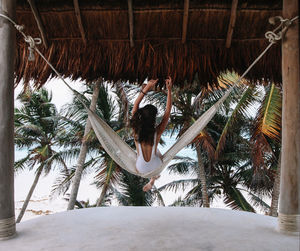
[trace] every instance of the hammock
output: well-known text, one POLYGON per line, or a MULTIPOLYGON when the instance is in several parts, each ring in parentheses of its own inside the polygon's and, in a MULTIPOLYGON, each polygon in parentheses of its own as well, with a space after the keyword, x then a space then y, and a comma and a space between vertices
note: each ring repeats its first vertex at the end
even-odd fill
MULTIPOLYGON (((148 173, 139 173, 135 167, 137 156, 136 152, 121 139, 118 134, 113 131, 108 125, 82 102, 88 112, 89 118, 94 131, 95 131, 96 135, 102 146, 114 161, 121 167, 131 173, 146 178, 150 178, 159 175, 162 171, 181 149, 185 147, 202 131, 215 114, 220 106, 230 94, 236 84, 237 85, 248 72, 268 50, 275 42, 270 40, 270 44, 266 48, 255 60, 239 78, 227 91, 220 100, 219 100, 202 115, 196 121, 177 141, 162 157, 162 165, 156 169, 148 173)), ((74 90, 64 81, 67 86, 74 92, 75 92, 81 101, 81 95, 74 90)))
POLYGON ((215 114, 220 106, 232 91, 234 87, 231 87, 223 96, 223 97, 219 100, 211 107, 199 118, 192 124, 189 128, 177 141, 162 157, 162 165, 156 169, 148 173, 139 173, 136 168, 136 163, 137 155, 135 151, 108 125, 94 112, 85 106, 88 112, 89 119, 91 123, 93 129, 96 135, 102 146, 105 150, 116 163, 121 167, 131 173, 145 178, 150 178, 159 175, 162 171, 175 156, 176 154, 190 143, 205 127, 215 114))

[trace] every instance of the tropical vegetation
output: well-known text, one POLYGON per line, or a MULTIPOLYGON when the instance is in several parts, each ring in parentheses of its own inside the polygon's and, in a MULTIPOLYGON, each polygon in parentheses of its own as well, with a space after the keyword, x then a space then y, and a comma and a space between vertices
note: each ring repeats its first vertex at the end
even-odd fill
MULTIPOLYGON (((49 173, 56 165, 59 169, 60 173, 51 191, 52 196, 63 194, 68 197, 68 209, 110 205, 139 206, 165 205, 163 195, 166 191, 175 193, 180 190, 181 195, 169 206, 208 206, 217 199, 222 199, 227 206, 233 209, 255 212, 259 209, 276 217, 279 191, 281 114, 281 88, 270 82, 255 85, 244 80, 240 85, 234 87, 234 91, 208 125, 188 146, 196 152, 196 159, 185 156, 177 156, 167 170, 170 174, 175 174, 180 178, 145 193, 141 190, 147 180, 133 175, 120 168, 103 149, 91 127, 84 104, 74 97, 70 104, 66 104, 59 113, 51 102, 51 94, 44 88, 34 91, 29 88, 18 96, 22 107, 15 109, 15 143, 18 148, 27 150, 27 156, 15 162, 16 171, 27 168, 36 170, 36 176, 17 221, 22 218, 36 185, 42 172, 49 173), (78 201, 77 196, 80 182, 85 173, 94 173, 93 185, 99 190, 98 201, 92 206, 90 202, 78 201), (271 199, 271 203, 267 203, 266 199, 271 199)), ((85 106, 89 106, 130 145, 134 147, 133 139, 128 128, 128 118, 138 87, 117 82, 114 86, 100 81, 88 86, 83 94, 85 106)), ((199 89, 196 79, 191 88, 185 90, 173 89, 173 109, 167 133, 174 137, 180 137, 192 123, 223 95, 236 79, 236 75, 227 73, 221 78, 219 87, 204 89, 199 89)), ((156 105, 162 112, 165 106, 166 96, 163 90, 158 90, 147 96, 148 101, 156 105)))

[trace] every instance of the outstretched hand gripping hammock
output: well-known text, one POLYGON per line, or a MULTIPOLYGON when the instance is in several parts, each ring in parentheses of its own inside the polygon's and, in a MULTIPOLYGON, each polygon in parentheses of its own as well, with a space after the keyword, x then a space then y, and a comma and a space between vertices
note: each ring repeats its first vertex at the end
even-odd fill
POLYGON ((269 49, 277 41, 281 39, 283 35, 294 20, 298 19, 298 15, 290 20, 279 17, 274 17, 281 22, 279 26, 272 31, 268 31, 265 35, 269 41, 269 45, 265 49, 248 68, 242 75, 227 91, 224 96, 205 112, 178 140, 163 156, 162 165, 152 172, 142 174, 137 171, 136 167, 136 162, 137 154, 129 145, 124 142, 116 132, 111 128, 94 112, 87 107, 83 101, 82 95, 68 85, 61 75, 43 55, 38 49, 35 44, 40 43, 40 39, 27 36, 23 31, 24 27, 16 24, 14 21, 5 15, 0 14, 0 16, 11 22, 14 26, 23 36, 25 40, 29 45, 29 48, 32 56, 33 48, 43 59, 64 83, 69 89, 73 91, 84 106, 88 112, 89 118, 96 135, 102 146, 115 162, 121 167, 131 173, 142 177, 149 178, 156 176, 162 171, 175 156, 178 152, 186 146, 201 132, 216 113, 221 105, 229 95, 233 89, 256 63, 269 49), (276 33, 279 29, 280 30, 276 35, 276 33))

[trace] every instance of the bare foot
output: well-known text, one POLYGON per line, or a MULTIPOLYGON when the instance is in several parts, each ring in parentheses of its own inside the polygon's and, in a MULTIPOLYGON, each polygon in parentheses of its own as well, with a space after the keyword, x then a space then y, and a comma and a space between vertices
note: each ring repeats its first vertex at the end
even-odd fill
POLYGON ((146 192, 150 190, 153 186, 155 181, 156 180, 161 177, 160 176, 159 174, 158 176, 152 177, 148 183, 143 187, 143 191, 146 192))
POLYGON ((149 182, 143 187, 143 191, 146 192, 150 190, 151 190, 151 189, 153 186, 154 185, 150 182, 149 182))

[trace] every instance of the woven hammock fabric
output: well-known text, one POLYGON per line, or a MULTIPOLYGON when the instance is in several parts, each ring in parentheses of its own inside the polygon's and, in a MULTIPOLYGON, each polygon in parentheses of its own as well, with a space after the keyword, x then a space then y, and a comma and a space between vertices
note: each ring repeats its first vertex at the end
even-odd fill
POLYGON ((121 167, 131 173, 145 178, 150 178, 159 175, 162 171, 175 156, 178 152, 189 144, 205 127, 213 117, 216 113, 220 106, 225 100, 231 92, 233 88, 231 87, 224 95, 220 100, 219 100, 211 107, 200 117, 190 127, 162 157, 162 165, 156 169, 148 173, 139 173, 136 168, 136 164, 137 154, 113 129, 94 112, 87 108, 90 121, 98 139, 102 146, 105 150, 116 163, 121 167))

